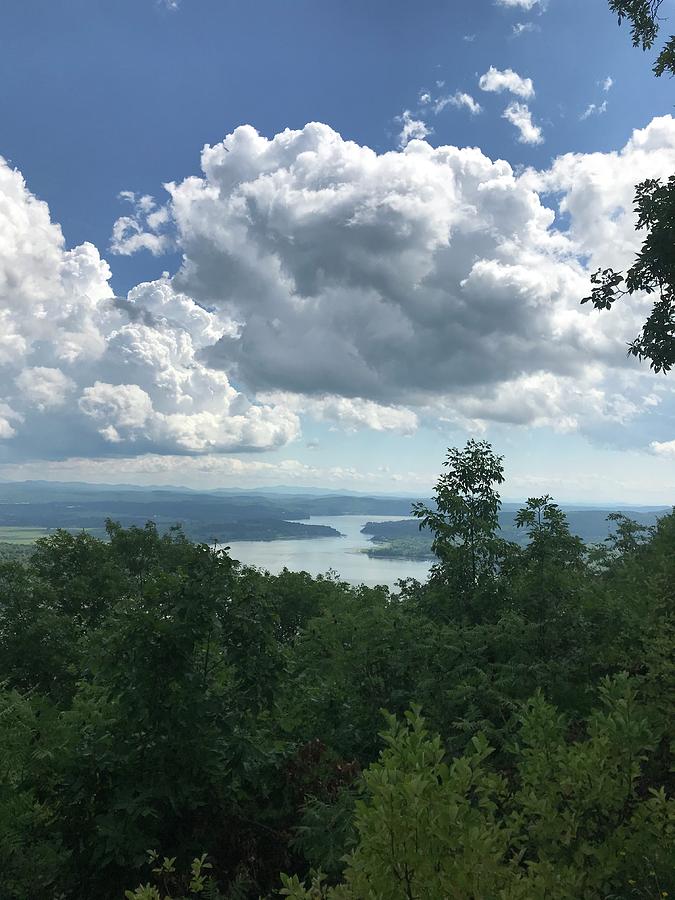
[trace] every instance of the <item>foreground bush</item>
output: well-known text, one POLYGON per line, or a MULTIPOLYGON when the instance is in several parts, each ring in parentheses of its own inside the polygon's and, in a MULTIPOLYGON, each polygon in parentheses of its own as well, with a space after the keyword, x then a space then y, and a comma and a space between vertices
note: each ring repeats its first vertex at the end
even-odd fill
POLYGON ((348 858, 343 884, 327 888, 320 874, 306 888, 297 877, 284 877, 282 895, 298 900, 319 897, 347 900, 414 900, 487 900, 492 897, 507 900, 580 900, 589 898, 667 897, 675 888, 675 804, 662 789, 643 789, 641 768, 662 737, 641 710, 628 677, 604 681, 600 691, 603 707, 589 716, 582 739, 569 741, 565 719, 538 694, 530 701, 521 717, 507 772, 498 773, 490 765, 491 749, 483 737, 474 738, 471 751, 448 764, 440 738, 429 734, 418 711, 408 713, 403 723, 390 717, 381 758, 364 773, 365 798, 357 804, 356 821, 358 844, 348 858))

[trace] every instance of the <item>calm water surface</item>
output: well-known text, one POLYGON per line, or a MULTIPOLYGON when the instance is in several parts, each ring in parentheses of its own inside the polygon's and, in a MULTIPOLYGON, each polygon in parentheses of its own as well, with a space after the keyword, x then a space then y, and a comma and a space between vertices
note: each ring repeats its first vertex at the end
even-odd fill
POLYGON ((323 574, 331 570, 337 572, 341 579, 353 584, 384 585, 395 588, 397 580, 412 577, 422 581, 426 578, 431 564, 427 561, 396 559, 372 559, 362 551, 372 545, 368 535, 361 534, 361 528, 369 521, 399 521, 407 517, 374 515, 367 516, 361 515, 320 517, 314 516, 308 520, 311 524, 331 526, 342 533, 342 537, 334 537, 265 541, 237 541, 229 543, 231 556, 244 564, 256 566, 276 575, 285 567, 291 570, 308 572, 313 575, 323 574))

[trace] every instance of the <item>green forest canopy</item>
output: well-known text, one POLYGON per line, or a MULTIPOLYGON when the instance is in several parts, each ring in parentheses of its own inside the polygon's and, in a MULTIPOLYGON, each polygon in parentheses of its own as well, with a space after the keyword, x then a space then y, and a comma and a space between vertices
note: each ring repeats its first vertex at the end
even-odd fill
POLYGON ((589 547, 570 534, 564 514, 548 497, 530 499, 518 517, 526 543, 505 541, 496 527, 500 460, 485 443, 470 442, 466 449, 450 451, 433 510, 418 509, 433 531, 438 557, 427 583, 406 582, 394 593, 286 571, 274 576, 234 565, 226 553, 190 541, 178 529, 161 536, 153 524, 125 529, 109 521, 107 541, 61 531, 39 541, 31 558, 0 564, 0 897, 16 900, 194 897, 253 898, 274 896, 352 898, 622 898, 675 896, 673 773, 675 513, 646 528, 619 514, 603 547, 589 547))

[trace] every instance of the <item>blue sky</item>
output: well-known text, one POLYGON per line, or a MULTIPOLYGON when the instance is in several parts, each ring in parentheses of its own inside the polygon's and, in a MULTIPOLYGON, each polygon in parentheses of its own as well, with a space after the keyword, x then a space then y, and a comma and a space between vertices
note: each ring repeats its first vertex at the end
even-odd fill
POLYGON ((675 431, 671 382, 626 362, 622 348, 640 314, 639 304, 607 324, 575 309, 571 297, 605 249, 613 265, 631 263, 631 181, 675 171, 675 131, 672 82, 652 77, 649 55, 633 49, 603 0, 428 2, 237 2, 186 0, 172 5, 151 0, 26 0, 0 9, 0 154, 5 160, 5 240, 6 270, 21 286, 21 300, 6 286, 7 342, 16 349, 0 376, 0 476, 185 483, 200 486, 294 483, 417 491, 431 485, 447 446, 475 433, 490 438, 507 457, 507 493, 516 498, 548 489, 562 499, 675 502, 675 431), (257 144, 246 132, 213 156, 212 171, 199 154, 243 125, 252 126, 270 145, 257 144), (255 182, 256 220, 243 223, 233 201, 247 195, 247 181, 255 182), (480 149, 480 160, 466 151, 451 161, 437 149, 446 146, 480 149), (354 223, 384 207, 354 242, 354 223), (308 174, 301 165, 308 147, 322 162, 308 174), (273 138, 287 128, 303 135, 288 146, 273 138), (322 198, 336 182, 344 188, 339 202, 322 198), (425 138, 435 157, 414 150, 415 137, 425 138), (30 233, 31 248, 18 263, 16 249, 30 233), (272 272, 293 284, 277 295, 272 272), (532 199, 557 215, 545 222, 532 199), (604 220, 616 223, 609 249, 604 220), (456 185, 444 194, 447 165, 456 185), (333 131, 302 131, 313 121, 333 131), (23 189, 9 175, 17 169, 26 181, 23 189), (134 287, 160 278, 159 289, 134 287), (404 123, 414 141, 405 151, 404 123), (531 302, 532 316, 514 325, 531 302), (493 165, 508 160, 511 176, 493 165), (64 244, 48 229, 61 226, 64 244), (33 196, 49 205, 36 212, 33 196))
MULTIPOLYGON (((46 0, 23 0, 0 10, 4 52, 0 55, 2 154, 20 168, 34 193, 46 200, 72 246, 88 239, 105 251, 113 222, 122 212, 116 196, 124 189, 156 195, 162 183, 198 173, 201 146, 219 141, 238 124, 251 123, 266 136, 313 121, 327 122, 343 136, 382 151, 395 146, 396 118, 404 108, 414 109, 420 92, 445 79, 448 89, 477 93, 477 77, 491 66, 514 69, 534 79, 538 95, 533 107, 546 126, 546 143, 534 148, 515 144, 509 125, 496 115, 464 117, 450 109, 434 120, 433 142, 480 146, 491 158, 504 157, 514 164, 543 166, 558 153, 617 149, 626 142, 632 130, 673 109, 672 84, 652 77, 648 57, 631 48, 627 28, 619 29, 604 0, 551 0, 546 10, 499 7, 490 0, 419 2, 364 0, 268 0, 183 0, 175 11, 154 0, 69 0, 65 5, 46 0), (606 114, 578 121, 588 104, 609 101, 606 114), (531 23, 537 30, 514 38, 512 28, 519 23, 531 23), (598 84, 610 74, 615 83, 607 99, 598 84)), ((112 281, 119 292, 163 270, 161 261, 116 259, 112 281)), ((493 111, 499 110, 499 98, 490 98, 493 111)))

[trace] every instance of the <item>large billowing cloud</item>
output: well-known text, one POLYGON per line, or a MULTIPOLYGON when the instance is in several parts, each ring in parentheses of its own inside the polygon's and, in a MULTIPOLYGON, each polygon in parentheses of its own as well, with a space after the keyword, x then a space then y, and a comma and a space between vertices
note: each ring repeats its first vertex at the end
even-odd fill
POLYGON ((109 286, 110 269, 90 243, 66 252, 60 228, 51 222, 47 206, 30 194, 19 173, 0 160, 0 439, 4 439, 4 451, 14 456, 63 456, 78 450, 92 453, 111 452, 131 446, 135 452, 197 452, 238 449, 266 449, 285 443, 299 432, 296 413, 269 405, 252 404, 232 386, 225 374, 201 363, 198 352, 221 338, 228 326, 187 298, 176 293, 168 280, 137 286, 123 303, 116 301, 109 286))
POLYGON ((555 300, 561 292, 578 297, 585 286, 585 274, 567 260, 567 243, 549 230, 554 218, 533 190, 521 186, 507 163, 491 161, 480 152, 413 142, 405 150, 381 155, 343 139, 326 126, 316 124, 266 140, 249 127, 238 128, 224 143, 203 151, 204 178, 168 186, 185 262, 174 283, 205 305, 217 305, 240 323, 236 336, 225 335, 209 354, 210 362, 234 373, 254 391, 277 389, 316 396, 364 397, 383 403, 422 403, 428 398, 493 384, 551 365, 572 371, 576 361, 568 345, 585 341, 579 321, 554 329, 555 300))
POLYGON ((621 247, 609 255, 629 263, 637 244, 632 215, 634 172, 661 176, 675 170, 675 122, 668 116, 637 133, 621 153, 560 157, 549 171, 516 175, 506 161, 492 161, 477 149, 437 148, 415 140, 402 151, 381 154, 343 139, 326 125, 312 124, 299 131, 287 131, 269 140, 245 126, 202 154, 203 176, 168 186, 172 211, 185 261, 173 284, 206 306, 214 305, 239 324, 206 353, 210 364, 229 372, 254 392, 279 390, 314 397, 364 398, 389 406, 405 405, 437 415, 440 405, 457 421, 498 421, 545 424, 567 429, 598 421, 626 422, 653 392, 651 375, 626 358, 625 345, 638 328, 645 309, 638 300, 605 317, 578 303, 588 289, 586 258, 601 259, 612 237, 620 234, 621 247), (570 226, 558 231, 546 194, 562 195, 561 211, 570 216, 570 226))
POLYGON ((605 317, 578 303, 588 291, 589 273, 597 264, 629 265, 638 244, 631 207, 635 177, 666 176, 675 170, 675 120, 666 116, 637 132, 619 153, 560 156, 547 171, 514 172, 507 162, 491 160, 478 149, 434 146, 412 139, 403 150, 378 154, 317 123, 267 139, 245 125, 202 153, 202 175, 168 185, 169 205, 155 207, 148 198, 134 199, 135 215, 116 230, 114 247, 118 252, 179 246, 184 260, 176 276, 137 286, 123 301, 112 297, 107 266, 90 244, 66 252, 61 233, 15 172, 0 166, 0 438, 13 454, 90 455, 193 454, 278 447, 297 436, 302 413, 341 427, 412 432, 420 422, 449 422, 479 429, 492 422, 582 430, 603 440, 630 442, 627 426, 658 410, 653 440, 672 441, 672 389, 625 355, 626 343, 636 334, 647 308, 645 300, 626 301, 605 317))

